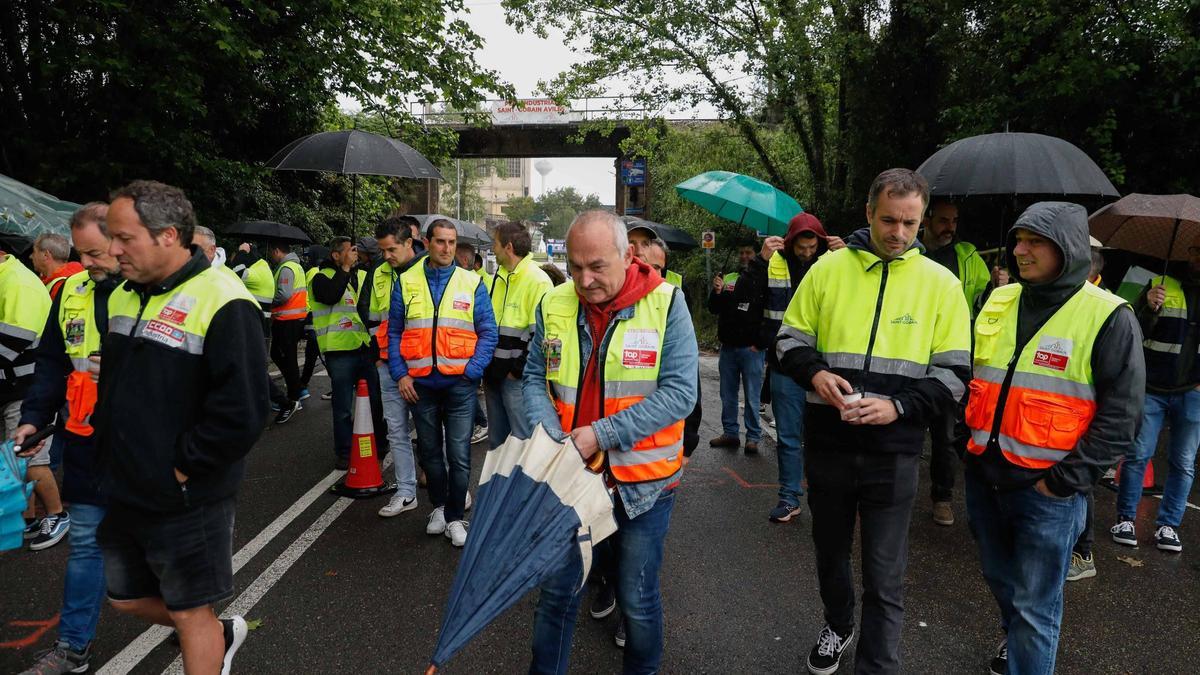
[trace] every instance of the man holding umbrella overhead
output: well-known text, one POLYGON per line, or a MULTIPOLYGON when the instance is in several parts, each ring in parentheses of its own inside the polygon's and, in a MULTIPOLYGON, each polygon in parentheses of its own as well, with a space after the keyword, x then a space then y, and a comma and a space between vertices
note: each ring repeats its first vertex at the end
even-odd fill
MULTIPOLYGON (((601 457, 605 478, 616 487, 618 533, 613 537, 617 563, 616 592, 625 620, 624 673, 653 673, 659 670, 663 646, 662 607, 658 577, 674 496, 682 466, 683 419, 695 405, 698 352, 693 325, 680 291, 667 283, 647 264, 634 258, 623 223, 609 212, 590 211, 579 214, 567 232, 567 253, 573 284, 557 286, 545 295, 538 310, 523 382, 528 417, 555 437, 571 436, 584 461, 601 457)), ((532 673, 566 673, 580 595, 581 557, 574 550, 542 587, 534 625, 532 673)))

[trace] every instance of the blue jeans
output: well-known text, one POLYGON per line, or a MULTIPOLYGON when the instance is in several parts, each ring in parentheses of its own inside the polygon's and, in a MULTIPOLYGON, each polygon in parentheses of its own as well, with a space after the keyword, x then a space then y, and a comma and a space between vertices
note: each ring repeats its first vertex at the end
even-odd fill
POLYGON ((489 446, 493 449, 502 444, 510 434, 520 439, 528 439, 532 432, 525 410, 521 380, 507 377, 497 384, 489 383, 485 385, 489 436, 489 446))
MULTIPOLYGON (((615 585, 616 597, 625 622, 627 638, 623 656, 623 674, 646 674, 658 672, 663 649, 662 605, 659 578, 664 545, 674 501, 674 490, 662 492, 651 509, 630 520, 620 504, 614 509, 619 531, 612 537, 612 548, 617 560, 615 585)), ((533 656, 529 672, 536 675, 567 673, 574 628, 583 593, 580 592, 582 565, 577 547, 573 546, 563 565, 542 584, 533 628, 533 656)))
POLYGON ((106 507, 74 502, 70 507, 71 525, 69 533, 70 549, 66 565, 63 599, 59 627, 59 639, 68 643, 73 651, 82 652, 95 637, 99 616, 105 596, 106 586, 103 555, 96 539, 96 532, 106 513, 106 507))
POLYGON ((1160 394, 1146 393, 1142 425, 1135 443, 1125 458, 1121 470, 1117 505, 1118 519, 1134 521, 1141 496, 1146 464, 1155 454, 1164 420, 1169 421, 1170 435, 1168 446, 1168 473, 1161 504, 1156 522, 1158 526, 1180 527, 1193 481, 1198 447, 1200 443, 1200 391, 1190 390, 1185 393, 1173 394, 1160 394))
POLYGON ((998 491, 981 481, 968 469, 965 479, 965 495, 970 528, 978 546, 983 574, 1000 608, 1002 627, 1007 636, 1008 654, 1008 672, 1012 675, 1053 674, 1063 610, 1063 590, 1074 544, 1084 527, 1086 504, 1085 496, 1079 493, 1065 499, 1044 496, 1033 487, 1005 492, 998 491))
POLYGON ((380 434, 384 428, 383 418, 374 412, 383 406, 375 404, 379 399, 379 381, 377 372, 365 350, 354 351, 331 351, 324 354, 327 371, 330 377, 331 385, 334 440, 334 452, 337 457, 349 457, 353 426, 352 416, 357 384, 360 379, 366 379, 372 402, 373 421, 382 455, 383 442, 379 442, 380 434))
POLYGON ((464 378, 447 387, 438 389, 425 387, 417 379, 415 386, 419 399, 413 406, 421 465, 426 474, 429 499, 434 507, 445 506, 445 518, 448 523, 463 519, 466 495, 470 476, 470 439, 473 431, 476 401, 476 382, 464 378))
POLYGON ((722 346, 719 353, 720 394, 722 405, 721 420, 724 434, 735 437, 740 436, 737 415, 740 385, 745 402, 743 416, 746 429, 746 443, 758 442, 762 435, 758 411, 765 363, 763 352, 754 351, 749 347, 730 347, 722 346))
POLYGON ((779 499, 794 507, 800 505, 800 496, 804 494, 802 484, 804 474, 803 427, 806 392, 794 379, 772 370, 770 379, 772 406, 776 421, 777 443, 777 456, 779 480, 779 499))
POLYGON ((409 431, 410 404, 401 397, 397 383, 392 380, 386 362, 381 362, 376 366, 381 387, 381 397, 387 437, 393 458, 396 481, 399 495, 406 499, 415 497, 417 484, 414 455, 409 431))

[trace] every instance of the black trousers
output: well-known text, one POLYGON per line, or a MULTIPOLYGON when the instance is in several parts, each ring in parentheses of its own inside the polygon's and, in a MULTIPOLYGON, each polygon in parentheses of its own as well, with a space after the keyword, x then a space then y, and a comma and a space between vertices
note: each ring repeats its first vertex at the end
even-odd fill
POLYGON ((1078 553, 1085 558, 1091 555, 1094 542, 1094 490, 1086 492, 1086 511, 1084 528, 1074 547, 1074 552, 1078 553))
POLYGON ((964 421, 965 409, 957 404, 953 409, 945 411, 930 422, 931 452, 930 460, 931 498, 933 502, 947 502, 951 500, 962 457, 965 453, 969 430, 964 421))
POLYGON ((306 324, 303 336, 305 343, 304 353, 305 357, 303 369, 300 379, 300 385, 302 389, 307 388, 313 374, 316 364, 321 358, 315 334, 312 330, 311 324, 306 324))
POLYGON ((286 395, 290 401, 297 401, 301 390, 300 375, 297 359, 298 344, 303 335, 303 321, 297 320, 289 321, 272 321, 272 332, 271 359, 279 369, 285 381, 287 390, 286 395))
POLYGON ((809 483, 808 500, 812 515, 819 587, 825 611, 825 621, 840 634, 848 634, 855 625, 855 586, 851 558, 856 521, 861 522, 863 595, 861 624, 856 653, 856 673, 896 673, 900 671, 900 641, 903 618, 903 582, 907 560, 908 529, 918 484, 919 456, 876 452, 848 446, 816 448, 810 446, 806 455, 806 475, 809 483))
POLYGON ((685 419, 685 424, 683 438, 683 447, 685 456, 690 457, 699 443, 699 429, 702 418, 702 390, 699 370, 698 369, 697 380, 697 397, 695 405, 692 412, 685 419))

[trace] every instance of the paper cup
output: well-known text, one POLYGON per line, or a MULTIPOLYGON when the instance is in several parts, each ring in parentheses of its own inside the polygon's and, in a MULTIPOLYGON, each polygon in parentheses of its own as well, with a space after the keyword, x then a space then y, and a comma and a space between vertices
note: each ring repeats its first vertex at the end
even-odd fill
MULTIPOLYGON (((842 421, 851 421, 856 420, 860 414, 858 407, 851 408, 843 409, 840 414, 842 421)), ((848 405, 856 403, 864 397, 861 392, 853 392, 851 394, 842 394, 842 399, 843 403, 848 405)))

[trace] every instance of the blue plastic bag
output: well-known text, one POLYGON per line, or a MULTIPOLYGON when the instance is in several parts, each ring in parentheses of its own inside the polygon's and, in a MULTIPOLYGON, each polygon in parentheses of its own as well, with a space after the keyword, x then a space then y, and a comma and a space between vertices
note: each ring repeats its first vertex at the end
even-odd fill
POLYGON ((0 551, 20 548, 23 544, 23 532, 25 525, 22 515, 27 506, 27 500, 33 489, 33 483, 25 481, 27 461, 15 455, 13 442, 9 440, 0 444, 0 551))

